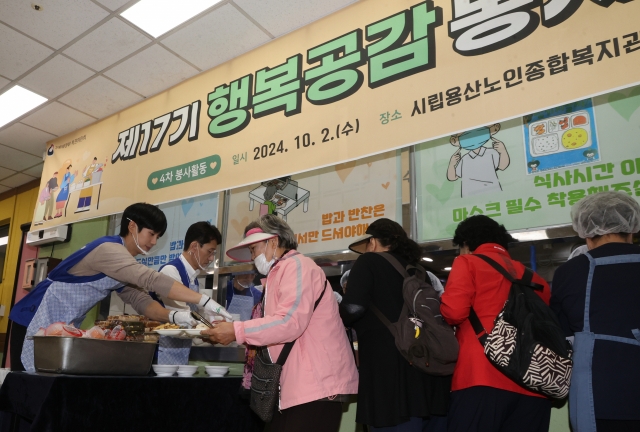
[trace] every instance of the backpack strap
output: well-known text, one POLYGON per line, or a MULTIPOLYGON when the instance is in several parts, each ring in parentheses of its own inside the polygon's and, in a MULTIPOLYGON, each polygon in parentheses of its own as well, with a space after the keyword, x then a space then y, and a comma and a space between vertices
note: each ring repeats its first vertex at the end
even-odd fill
POLYGON ((370 307, 371 311, 378 317, 387 328, 390 328, 392 324, 388 319, 375 305, 371 304, 370 307))
POLYGON ((379 252, 378 255, 381 256, 387 260, 403 277, 404 278, 406 278, 410 276, 406 269, 402 265, 395 257, 388 253, 384 252, 379 252))
POLYGON ((485 255, 479 254, 472 255, 475 256, 483 260, 500 273, 508 280, 512 283, 517 283, 515 284, 526 286, 537 291, 543 291, 543 285, 532 282, 533 275, 533 271, 525 266, 525 271, 522 278, 516 279, 503 267, 494 260, 489 257, 485 255))
POLYGON ((471 306, 468 318, 471 324, 478 339, 482 346, 485 346, 488 335, 474 309, 471 306))
MULTIPOLYGON (((287 359, 291 350, 292 350, 293 346, 297 339, 289 343, 285 343, 283 348, 276 362, 277 365, 283 366, 287 359)), ((324 288, 320 296, 315 303, 313 311, 316 309, 323 297, 326 291, 327 284, 327 280, 325 278, 325 283, 324 288)))
MULTIPOLYGON (((399 261, 392 255, 388 253, 384 252, 376 253, 381 256, 387 260, 401 275, 405 279, 412 276, 408 273, 407 269, 415 269, 416 271, 415 276, 424 281, 426 276, 426 270, 421 266, 419 264, 415 266, 409 266, 405 269, 399 261)), ((370 307, 371 311, 378 317, 387 328, 390 328, 392 324, 388 319, 375 305, 371 304, 370 307)))
POLYGON ((409 272, 409 270, 415 270, 414 276, 420 280, 425 281, 431 284, 431 281, 426 278, 427 274, 426 269, 419 264, 413 265, 407 265, 406 269, 402 265, 394 256, 388 253, 384 252, 376 253, 381 256, 387 260, 401 275, 405 279, 412 276, 409 272))
MULTIPOLYGON (((543 290, 543 285, 532 282, 533 275, 533 271, 526 267, 522 278, 516 279, 505 269, 494 260, 485 255, 477 254, 472 255, 480 258, 500 273, 513 284, 523 285, 535 290, 539 291, 543 290)), ((471 307, 468 318, 477 337, 482 346, 485 346, 488 335, 486 330, 483 326, 473 307, 471 307)))

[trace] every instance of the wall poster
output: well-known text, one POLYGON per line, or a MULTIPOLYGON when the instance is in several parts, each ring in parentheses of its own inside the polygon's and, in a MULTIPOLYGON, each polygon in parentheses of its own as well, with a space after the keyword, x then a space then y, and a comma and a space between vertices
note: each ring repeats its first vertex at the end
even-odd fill
MULTIPOLYGON (((369 224, 374 220, 384 217, 400 222, 402 218, 402 178, 400 152, 395 151, 302 174, 273 179, 242 188, 232 190, 229 203, 229 223, 224 232, 227 250, 242 240, 246 225, 264 214, 274 214, 287 221, 296 235, 299 251, 304 254, 316 254, 346 250, 349 244, 364 234, 369 224)), ((225 260, 231 259, 225 255, 225 260)))
POLYGON ((416 146, 418 205, 418 234, 421 242, 451 238, 458 223, 472 215, 483 214, 494 218, 510 230, 535 229, 571 223, 570 207, 585 196, 601 191, 612 190, 626 193, 640 201, 640 86, 534 113, 527 117, 489 125, 416 146))

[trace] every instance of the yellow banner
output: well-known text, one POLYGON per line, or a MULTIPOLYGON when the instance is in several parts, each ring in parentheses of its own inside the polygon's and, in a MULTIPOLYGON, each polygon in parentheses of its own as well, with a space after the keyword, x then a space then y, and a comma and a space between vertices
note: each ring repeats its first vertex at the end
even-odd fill
POLYGON ((537 1, 525 0, 452 0, 435 7, 434 2, 365 0, 189 80, 165 92, 49 144, 40 193, 33 220, 36 227, 49 226, 120 212, 131 203, 143 201, 159 204, 338 164, 541 110, 637 83, 640 63, 640 2, 563 0, 537 1))

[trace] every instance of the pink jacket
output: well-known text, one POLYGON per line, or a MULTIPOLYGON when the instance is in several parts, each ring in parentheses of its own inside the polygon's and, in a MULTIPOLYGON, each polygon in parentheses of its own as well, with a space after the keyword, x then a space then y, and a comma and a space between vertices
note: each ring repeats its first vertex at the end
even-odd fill
POLYGON ((237 342, 258 346, 267 346, 270 357, 274 363, 283 349, 283 344, 297 339, 283 368, 281 379, 281 391, 280 410, 331 396, 342 394, 358 394, 358 375, 353 356, 338 310, 338 305, 329 284, 315 312, 313 307, 325 286, 325 274, 311 259, 292 250, 272 267, 265 282, 265 318, 234 322, 235 333, 237 342))

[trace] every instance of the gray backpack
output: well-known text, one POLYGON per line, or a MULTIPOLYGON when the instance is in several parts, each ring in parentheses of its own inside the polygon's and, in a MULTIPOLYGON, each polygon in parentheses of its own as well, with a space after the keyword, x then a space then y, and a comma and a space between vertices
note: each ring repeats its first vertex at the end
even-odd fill
POLYGON ((415 266, 410 265, 404 268, 396 258, 387 253, 378 253, 383 257, 404 277, 403 292, 404 303, 398 322, 391 323, 377 307, 372 305, 370 310, 383 322, 393 335, 397 348, 413 367, 432 375, 443 376, 452 374, 458 357, 459 346, 452 327, 445 322, 440 313, 440 302, 438 294, 430 283, 424 268, 419 265, 415 266), (415 269, 413 276, 408 272, 415 269))

